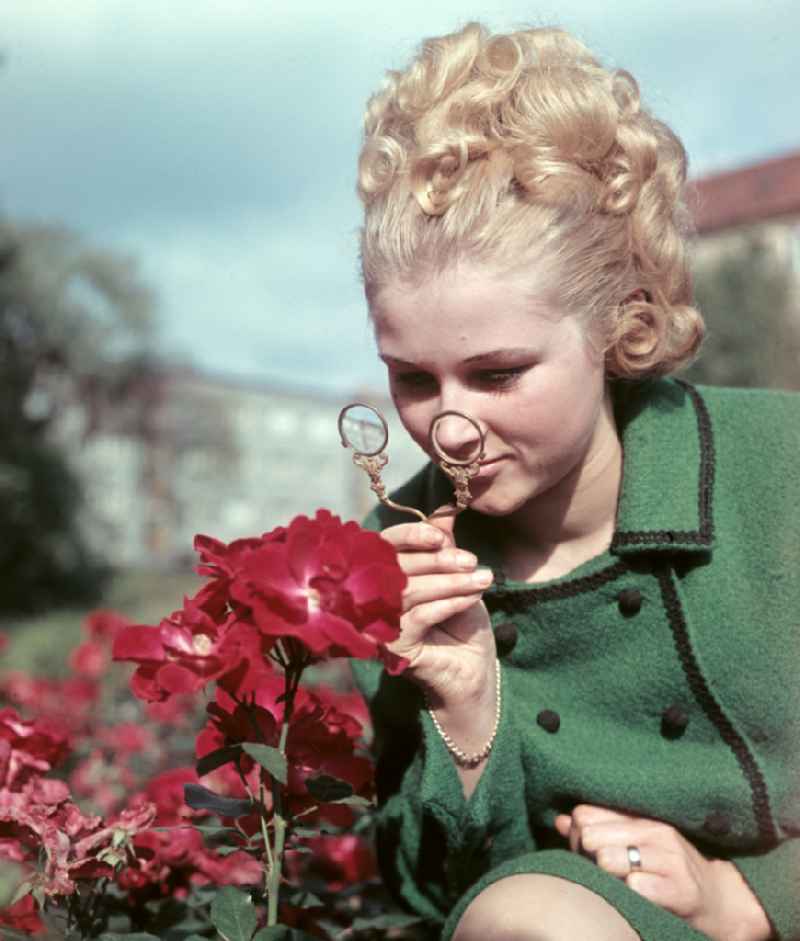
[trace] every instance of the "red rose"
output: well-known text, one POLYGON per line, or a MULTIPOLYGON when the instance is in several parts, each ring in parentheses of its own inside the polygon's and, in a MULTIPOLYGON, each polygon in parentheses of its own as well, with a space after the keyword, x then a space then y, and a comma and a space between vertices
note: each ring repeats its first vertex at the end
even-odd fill
POLYGON ((130 620, 114 610, 97 609, 91 612, 86 618, 83 625, 84 631, 91 640, 99 642, 109 642, 125 627, 131 624, 130 620))
POLYGON ((1 709, 0 714, 0 787, 18 790, 33 777, 42 775, 60 762, 70 752, 66 733, 52 722, 45 720, 26 721, 21 719, 13 709, 1 709))
MULTIPOLYGON (((339 710, 332 690, 323 690, 324 701, 316 692, 300 687, 296 693, 286 746, 289 775, 287 788, 294 814, 320 802, 307 791, 306 780, 317 775, 328 775, 348 782, 356 794, 369 798, 373 792, 373 768, 370 760, 354 753, 362 730, 357 721, 339 710)), ((239 696, 247 702, 236 702, 224 688, 217 687, 216 700, 207 707, 210 719, 196 740, 196 754, 199 759, 220 748, 248 741, 258 741, 274 747, 278 745, 285 703, 275 701, 283 689, 282 677, 273 673, 264 673, 255 688, 241 690, 239 696)), ((319 815, 338 825, 347 826, 353 821, 353 811, 346 805, 331 803, 323 806, 319 815)), ((243 770, 249 774, 254 764, 245 753, 240 759, 243 770)))
POLYGON ((32 677, 20 671, 14 671, 4 675, 0 684, 0 695, 19 708, 35 711, 40 720, 49 719, 54 720, 74 734, 80 731, 92 721, 95 702, 99 692, 98 685, 95 681, 83 676, 75 676, 62 680, 44 679, 32 677), (69 703, 69 709, 65 710, 64 703, 69 703))
POLYGON ((152 802, 156 807, 157 814, 156 823, 160 826, 169 826, 187 823, 191 817, 197 815, 184 803, 184 785, 188 783, 198 783, 198 778, 195 769, 190 767, 180 767, 163 772, 150 780, 147 784, 143 796, 148 802, 152 802))
POLYGON ((114 726, 100 728, 96 734, 100 743, 114 751, 118 759, 126 757, 131 754, 143 752, 151 752, 155 749, 156 738, 152 730, 137 723, 121 723, 114 726))
POLYGON ((35 935, 44 932, 44 926, 38 914, 38 908, 31 894, 25 896, 14 904, 0 910, 0 925, 28 934, 35 935))
POLYGON ((407 663, 384 649, 384 644, 398 638, 403 588, 406 581, 392 546, 377 534, 363 530, 354 522, 345 523, 325 510, 319 510, 313 520, 301 515, 292 521, 282 538, 272 538, 258 549, 253 549, 241 558, 240 568, 231 575, 230 595, 248 610, 250 619, 263 634, 278 637, 296 637, 316 656, 382 657, 389 672, 400 672, 407 663))
POLYGON ((365 882, 378 876, 377 865, 370 843, 355 834, 342 834, 340 835, 321 835, 313 839, 309 845, 314 854, 313 869, 321 874, 328 881, 328 890, 335 891, 359 883, 365 882))
POLYGON ((113 642, 113 660, 131 660, 139 665, 131 681, 131 688, 137 697, 149 701, 162 701, 175 694, 194 694, 210 681, 215 679, 235 665, 223 647, 228 626, 235 618, 231 613, 217 621, 191 599, 186 601, 183 609, 162 620, 158 628, 141 625, 132 625, 123 628, 113 642))
POLYGON ((69 657, 69 665, 74 672, 91 679, 97 679, 104 674, 110 661, 109 651, 105 645, 89 640, 80 645, 72 651, 69 657))

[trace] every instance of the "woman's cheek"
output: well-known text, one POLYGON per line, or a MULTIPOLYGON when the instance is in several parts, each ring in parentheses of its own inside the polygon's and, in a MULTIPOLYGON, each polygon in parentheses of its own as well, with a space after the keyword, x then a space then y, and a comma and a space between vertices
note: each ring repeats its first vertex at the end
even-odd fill
POLYGON ((402 400, 392 397, 402 424, 413 441, 428 454, 427 432, 430 425, 430 420, 421 408, 403 404, 402 400))

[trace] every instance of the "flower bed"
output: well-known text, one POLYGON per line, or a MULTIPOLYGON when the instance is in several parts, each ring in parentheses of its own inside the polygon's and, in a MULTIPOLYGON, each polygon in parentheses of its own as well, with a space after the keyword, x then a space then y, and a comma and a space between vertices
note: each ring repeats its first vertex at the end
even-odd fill
POLYGON ((384 647, 397 636, 404 578, 391 546, 379 537, 322 510, 261 536, 225 544, 205 536, 196 537, 203 587, 156 626, 134 624, 114 611, 97 611, 86 619, 84 640, 69 656, 70 675, 58 681, 7 671, 0 680, 0 864, 16 875, 16 890, 0 911, 1 937, 118 938, 223 939, 250 941, 293 936, 333 937, 378 931, 404 937, 416 920, 392 910, 376 876, 370 833, 374 789, 372 764, 365 749, 366 712, 358 694, 329 685, 301 685, 302 675, 337 657, 380 657, 390 672, 399 672, 405 664, 384 647), (133 661, 135 672, 117 665, 114 661, 133 661))

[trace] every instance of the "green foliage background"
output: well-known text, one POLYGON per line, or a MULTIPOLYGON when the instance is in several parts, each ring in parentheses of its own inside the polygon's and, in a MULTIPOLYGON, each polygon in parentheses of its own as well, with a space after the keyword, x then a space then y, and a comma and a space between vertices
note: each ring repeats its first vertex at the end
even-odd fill
POLYGON ((70 409, 83 415, 83 436, 93 432, 93 415, 130 399, 130 389, 148 355, 153 303, 151 291, 139 280, 133 261, 86 246, 78 236, 59 226, 15 224, 8 221, 0 223, 0 534, 0 613, 31 612, 67 602, 91 602, 98 597, 109 571, 103 561, 92 556, 80 523, 85 498, 65 446, 53 431, 70 409))
POLYGON ((705 318, 708 334, 699 357, 686 375, 691 381, 727 386, 800 389, 800 272, 792 273, 791 262, 781 258, 759 230, 751 230, 740 241, 724 250, 715 261, 694 267, 694 288, 696 304, 705 318))

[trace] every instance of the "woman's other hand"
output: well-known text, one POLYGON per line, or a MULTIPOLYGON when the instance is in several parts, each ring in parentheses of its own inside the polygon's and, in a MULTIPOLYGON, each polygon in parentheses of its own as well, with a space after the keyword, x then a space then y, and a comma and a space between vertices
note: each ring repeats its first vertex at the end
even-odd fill
POLYGON ((768 941, 773 932, 764 910, 735 866, 727 861, 707 859, 673 827, 660 821, 635 816, 592 805, 579 805, 568 815, 559 815, 555 822, 558 832, 569 840, 570 848, 591 858, 604 870, 624 880, 632 890, 687 921, 691 926, 716 941, 768 941), (638 849, 641 865, 632 867, 628 852, 628 847, 638 849))
POLYGON ((481 600, 483 592, 492 582, 492 570, 477 567, 477 559, 472 553, 456 548, 453 537, 454 515, 445 506, 435 513, 429 523, 404 523, 386 529, 381 533, 397 550, 399 562, 408 579, 404 593, 400 637, 389 646, 389 650, 409 660, 407 674, 425 688, 433 707, 458 706, 477 700, 493 683, 496 656, 494 639, 487 610, 481 600))

